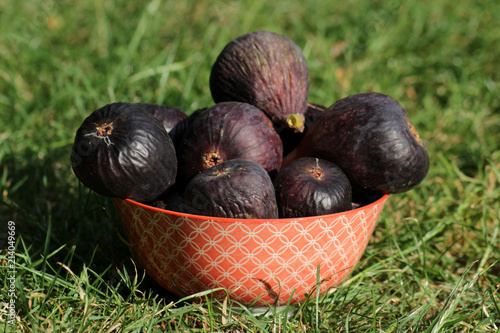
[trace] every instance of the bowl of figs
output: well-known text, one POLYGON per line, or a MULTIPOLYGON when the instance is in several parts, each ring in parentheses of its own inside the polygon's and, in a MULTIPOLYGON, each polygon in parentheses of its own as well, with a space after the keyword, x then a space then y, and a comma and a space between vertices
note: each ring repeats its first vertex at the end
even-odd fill
POLYGON ((226 45, 214 61, 208 82, 214 103, 188 113, 175 106, 134 101, 112 102, 93 110, 76 131, 71 157, 72 170, 81 183, 99 195, 111 198, 132 257, 159 286, 180 297, 208 291, 220 299, 229 298, 247 306, 287 305, 303 302, 315 292, 324 293, 343 282, 357 265, 365 250, 386 202, 391 195, 409 191, 422 183, 429 169, 429 157, 423 141, 403 108, 394 98, 379 92, 358 92, 327 104, 309 102, 309 73, 306 60, 299 46, 286 36, 273 32, 259 30, 240 35, 226 45))

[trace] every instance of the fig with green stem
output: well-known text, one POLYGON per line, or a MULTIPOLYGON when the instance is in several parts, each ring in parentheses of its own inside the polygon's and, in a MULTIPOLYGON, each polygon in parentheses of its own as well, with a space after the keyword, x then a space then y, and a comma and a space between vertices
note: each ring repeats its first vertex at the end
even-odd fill
POLYGON ((303 131, 309 91, 309 72, 305 57, 299 46, 287 37, 273 32, 259 30, 242 35, 229 42, 219 55, 212 67, 210 77, 210 88, 212 96, 215 102, 238 101, 251 104, 262 110, 273 122, 276 127, 299 132, 303 131))

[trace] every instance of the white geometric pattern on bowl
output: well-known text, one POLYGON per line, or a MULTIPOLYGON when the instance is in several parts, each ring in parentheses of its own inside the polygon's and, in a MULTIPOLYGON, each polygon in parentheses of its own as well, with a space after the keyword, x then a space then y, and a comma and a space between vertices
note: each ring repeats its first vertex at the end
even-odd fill
MULTIPOLYGON (((285 305, 291 297, 291 303, 303 302, 316 286, 318 264, 320 268, 320 293, 341 283, 352 270, 362 256, 370 238, 379 215, 388 197, 386 195, 373 203, 351 211, 322 216, 292 219, 256 220, 241 220, 200 216, 167 211, 144 205, 130 200, 114 199, 114 203, 125 231, 131 250, 135 258, 151 277, 164 288, 178 295, 183 296, 215 288, 224 288, 231 298, 245 305, 263 306, 272 304, 285 305)), ((223 298, 228 294, 223 291, 216 291, 213 296, 223 298)))

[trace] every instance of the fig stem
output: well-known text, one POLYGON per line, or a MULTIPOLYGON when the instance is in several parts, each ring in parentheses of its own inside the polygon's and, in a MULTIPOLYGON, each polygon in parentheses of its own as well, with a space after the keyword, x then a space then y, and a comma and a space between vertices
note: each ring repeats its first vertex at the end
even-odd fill
POLYGON ((109 123, 105 123, 101 125, 95 124, 96 126, 96 131, 94 132, 88 133, 84 135, 87 136, 92 136, 96 137, 100 139, 103 139, 107 146, 114 145, 111 141, 110 136, 112 133, 114 128, 113 126, 113 122, 109 123))
POLYGON ((113 122, 109 123, 105 123, 101 125, 96 127, 96 132, 97 136, 101 137, 105 137, 111 135, 113 130, 113 122))
POLYGON ((319 165, 319 159, 317 158, 314 160, 316 161, 316 165, 309 170, 309 171, 315 179, 322 180, 324 176, 324 173, 322 169, 319 165))
POLYGON ((302 132, 304 129, 305 116, 303 114, 297 113, 296 114, 292 114, 290 115, 286 118, 286 122, 289 128, 294 129, 299 132, 302 132))

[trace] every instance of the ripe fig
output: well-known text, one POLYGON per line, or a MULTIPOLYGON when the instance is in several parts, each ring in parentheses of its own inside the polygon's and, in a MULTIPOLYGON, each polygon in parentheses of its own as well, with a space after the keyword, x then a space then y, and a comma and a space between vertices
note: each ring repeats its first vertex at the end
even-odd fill
POLYGON ((199 215, 218 217, 250 219, 273 219, 278 218, 278 211, 273 184, 267 171, 259 164, 250 160, 234 159, 223 162, 196 175, 187 185, 184 194, 184 209, 189 213, 199 215))
POLYGON ((227 160, 239 158, 251 160, 262 165, 266 171, 272 174, 277 172, 281 165, 283 157, 283 150, 281 141, 279 136, 275 131, 270 121, 261 110, 247 103, 233 102, 225 102, 216 104, 199 112, 194 118, 186 131, 178 151, 179 163, 179 169, 185 181, 189 181, 192 177, 204 170, 227 160))
POLYGON ((169 106, 150 103, 135 103, 139 106, 145 110, 145 111, 161 121, 165 129, 171 138, 176 147, 183 133, 187 127, 187 121, 188 115, 181 109, 169 106))
POLYGON ((131 103, 112 103, 94 111, 86 118, 78 129, 75 136, 71 158, 72 169, 79 180, 86 186, 100 195, 111 197, 126 198, 145 203, 153 200, 169 188, 175 181, 177 170, 177 161, 172 141, 159 120, 146 112, 140 107, 131 103))
POLYGON ((240 36, 228 43, 219 55, 212 67, 210 77, 210 87, 212 96, 215 102, 238 101, 251 104, 264 111, 277 127, 282 127, 299 132, 303 131, 304 114, 306 110, 309 90, 309 73, 306 60, 299 46, 287 37, 279 34, 267 31, 255 31, 240 36))
POLYGON ((417 186, 425 177, 429 169, 429 156, 423 141, 402 106, 395 100, 389 96, 379 93, 361 93, 346 97, 336 102, 321 114, 312 124, 297 148, 285 157, 284 165, 295 159, 305 156, 317 157, 331 161, 338 165, 346 174, 350 181, 354 192, 367 193, 398 193, 405 192, 417 186))
POLYGON ((325 160, 309 157, 303 157, 289 163, 278 172, 274 181, 280 218, 291 218, 313 216, 331 214, 352 209, 352 191, 351 186, 347 177, 339 167, 333 163, 325 160))

